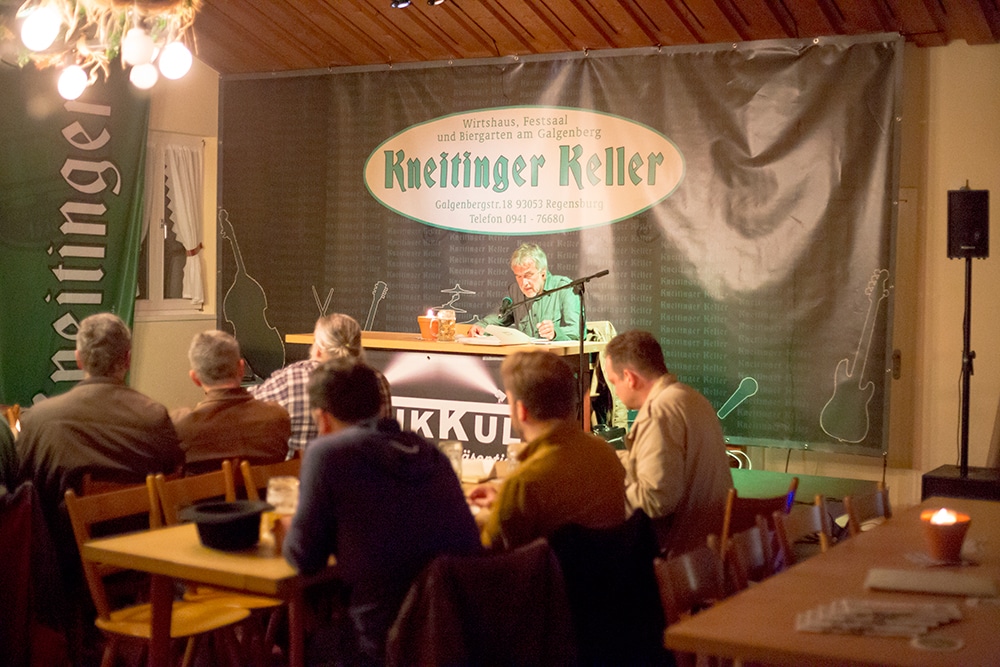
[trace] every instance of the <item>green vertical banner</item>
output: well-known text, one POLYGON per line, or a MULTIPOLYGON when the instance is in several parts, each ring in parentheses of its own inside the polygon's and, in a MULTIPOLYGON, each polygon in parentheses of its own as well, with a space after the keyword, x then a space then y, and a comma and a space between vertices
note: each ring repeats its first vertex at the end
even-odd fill
POLYGON ((76 101, 65 101, 58 95, 54 70, 0 68, 0 403, 28 405, 44 397, 64 392, 83 377, 73 358, 79 321, 96 312, 114 312, 131 325, 133 319, 141 228, 145 142, 149 113, 148 97, 131 87, 124 72, 112 65, 110 80, 99 79, 76 101))

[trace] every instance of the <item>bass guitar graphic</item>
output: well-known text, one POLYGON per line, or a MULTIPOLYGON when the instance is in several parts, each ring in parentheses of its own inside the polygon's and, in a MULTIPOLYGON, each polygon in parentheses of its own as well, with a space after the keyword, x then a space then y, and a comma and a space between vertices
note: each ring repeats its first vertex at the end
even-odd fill
POLYGON ((820 413, 820 426, 825 433, 841 442, 858 443, 864 440, 869 430, 868 406, 874 394, 875 384, 864 379, 870 345, 878 316, 879 306, 889 293, 888 285, 889 271, 884 269, 875 269, 865 290, 869 304, 862 333, 853 360, 845 358, 838 362, 834 375, 834 392, 820 413))
POLYGON ((379 303, 386 297, 388 289, 387 284, 382 281, 377 281, 373 288, 372 295, 373 297, 368 316, 365 322, 364 331, 371 331, 379 303))
POLYGON ((247 273, 231 222, 225 209, 220 209, 218 218, 222 237, 230 242, 236 263, 236 274, 223 300, 224 318, 234 327, 234 336, 238 339, 242 353, 254 374, 262 378, 268 377, 271 373, 284 365, 285 355, 284 342, 278 330, 269 324, 266 316, 267 300, 263 287, 247 273))

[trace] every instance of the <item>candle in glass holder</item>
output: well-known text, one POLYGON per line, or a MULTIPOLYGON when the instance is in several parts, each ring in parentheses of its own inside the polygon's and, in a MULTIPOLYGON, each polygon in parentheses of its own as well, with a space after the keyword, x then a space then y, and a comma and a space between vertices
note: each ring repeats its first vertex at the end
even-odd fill
POLYGON ((961 561, 961 550, 970 522, 970 516, 944 508, 936 510, 925 510, 921 514, 929 555, 936 561, 947 563, 956 563, 961 561))
POLYGON ((435 315, 433 309, 429 309, 425 315, 417 316, 418 324, 421 334, 422 340, 437 340, 440 326, 438 319, 435 315))

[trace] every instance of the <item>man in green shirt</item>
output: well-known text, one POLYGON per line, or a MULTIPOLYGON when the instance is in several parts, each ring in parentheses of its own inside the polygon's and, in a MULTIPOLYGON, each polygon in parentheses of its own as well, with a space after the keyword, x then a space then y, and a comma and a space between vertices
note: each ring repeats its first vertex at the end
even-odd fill
POLYGON ((549 274, 547 258, 543 250, 536 244, 523 244, 512 254, 510 265, 516 281, 517 290, 510 284, 500 313, 486 317, 470 329, 470 335, 481 335, 487 325, 494 324, 505 326, 515 325, 517 329, 532 337, 554 340, 579 340, 580 299, 573 289, 563 289, 526 304, 514 305, 522 300, 571 283, 571 278, 549 274))

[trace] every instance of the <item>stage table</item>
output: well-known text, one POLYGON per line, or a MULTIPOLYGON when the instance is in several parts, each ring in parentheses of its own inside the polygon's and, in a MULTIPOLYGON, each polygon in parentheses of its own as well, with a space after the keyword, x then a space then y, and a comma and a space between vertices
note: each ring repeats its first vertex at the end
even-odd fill
MULTIPOLYGON (((391 385, 393 407, 400 425, 433 441, 460 440, 468 455, 503 459, 506 453, 506 444, 520 440, 511 430, 509 412, 500 377, 500 365, 506 356, 525 350, 540 350, 564 357, 575 371, 579 368, 580 341, 565 341, 526 345, 475 345, 458 342, 443 342, 422 339, 418 333, 364 331, 361 338, 368 362, 383 373, 391 385)), ((588 389, 584 396, 585 422, 590 423, 589 403, 590 371, 605 343, 585 340, 583 350, 587 356, 585 385, 588 389)), ((311 345, 314 337, 310 334, 286 334, 286 343, 311 345)))
POLYGON ((904 569, 913 573, 951 571, 1000 581, 1000 503, 968 499, 930 498, 918 506, 905 509, 877 527, 849 539, 666 629, 665 644, 670 649, 772 665, 806 665, 927 667, 995 665, 1000 663, 1000 598, 990 598, 969 605, 963 597, 953 596, 865 590, 864 581, 870 568, 904 569), (932 630, 931 635, 961 642, 957 650, 932 650, 913 647, 908 638, 800 632, 795 630, 796 615, 842 598, 933 603, 954 602, 961 608, 962 619, 932 630), (919 517, 921 510, 944 507, 969 514, 972 518, 966 545, 977 567, 929 567, 914 562, 914 554, 926 554, 922 523, 919 517))
POLYGON ((275 555, 273 544, 262 543, 252 549, 239 552, 227 552, 208 548, 201 544, 195 523, 174 526, 89 541, 83 545, 82 556, 87 559, 123 568, 151 573, 152 632, 149 661, 150 667, 167 667, 170 663, 170 618, 174 592, 173 580, 195 582, 284 600, 288 602, 289 626, 289 666, 296 667, 304 666, 304 606, 303 591, 311 585, 336 578, 336 566, 332 557, 326 569, 309 577, 301 575, 280 555, 275 555))

